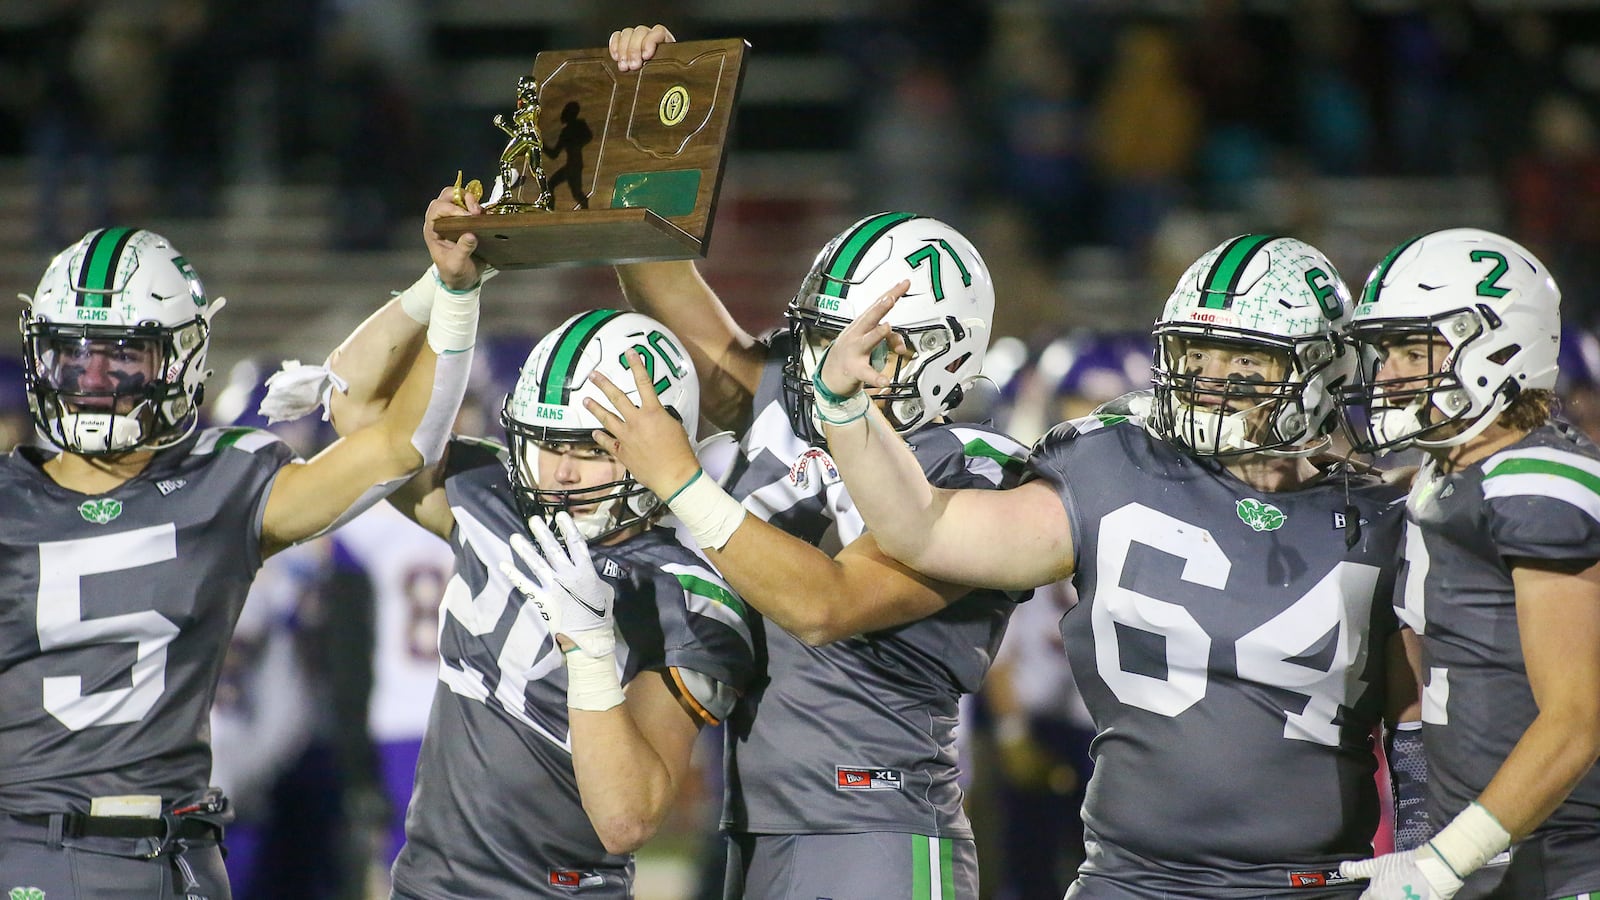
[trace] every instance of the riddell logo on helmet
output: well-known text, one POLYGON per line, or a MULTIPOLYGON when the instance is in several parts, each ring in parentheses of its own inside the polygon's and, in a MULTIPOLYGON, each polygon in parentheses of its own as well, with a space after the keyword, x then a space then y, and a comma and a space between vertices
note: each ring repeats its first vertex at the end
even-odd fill
POLYGON ((1230 325, 1234 324, 1236 317, 1228 313, 1215 310, 1205 310, 1193 309, 1188 311, 1186 317, 1188 321, 1206 324, 1225 324, 1230 325))

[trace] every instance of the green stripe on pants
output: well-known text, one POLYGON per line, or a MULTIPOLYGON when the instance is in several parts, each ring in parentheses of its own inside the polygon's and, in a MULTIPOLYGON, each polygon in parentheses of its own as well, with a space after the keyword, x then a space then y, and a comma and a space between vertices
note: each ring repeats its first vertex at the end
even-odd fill
POLYGON ((953 877, 953 847, 951 839, 936 839, 921 835, 912 835, 912 869, 913 879, 912 900, 955 900, 953 877))

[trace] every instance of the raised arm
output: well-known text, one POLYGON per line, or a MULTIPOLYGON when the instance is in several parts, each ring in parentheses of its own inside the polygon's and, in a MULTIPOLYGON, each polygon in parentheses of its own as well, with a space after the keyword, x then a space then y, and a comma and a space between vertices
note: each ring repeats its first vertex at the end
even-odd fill
MULTIPOLYGON (((616 269, 624 296, 633 308, 664 324, 685 342, 701 381, 701 413, 712 425, 741 432, 762 373, 764 354, 756 339, 737 324, 691 260, 620 265, 616 269)), ((611 35, 609 46, 612 57, 622 71, 636 70, 653 56, 658 45, 676 40, 665 26, 657 24, 621 29, 611 35)))
POLYGON ((327 408, 336 431, 345 436, 377 420, 388 406, 424 344, 436 296, 476 292, 481 284, 479 266, 471 257, 477 240, 447 241, 433 227, 440 217, 480 214, 483 210, 477 198, 465 193, 461 196, 466 208, 443 202, 447 192, 443 192, 431 206, 423 228, 425 242, 435 263, 416 282, 367 318, 329 356, 325 365, 347 385, 346 389, 330 391, 327 408))
POLYGON ((868 533, 833 556, 755 517, 746 515, 737 502, 703 474, 683 426, 665 410, 649 387, 647 369, 639 360, 629 360, 641 401, 637 406, 618 387, 597 374, 593 376, 621 416, 593 403, 587 407, 607 428, 595 436, 629 471, 633 477, 660 497, 671 498, 668 505, 684 521, 719 572, 748 604, 801 640, 816 645, 921 619, 939 610, 971 589, 930 579, 887 557, 868 533))
POLYGON ((1062 501, 1047 483, 1036 479, 1009 491, 943 490, 930 484, 913 454, 870 399, 866 387, 887 385, 889 378, 871 364, 875 351, 881 361, 886 341, 891 354, 905 350, 889 326, 879 323, 908 285, 903 281, 849 325, 829 348, 815 386, 818 415, 822 419, 830 453, 868 527, 885 553, 921 573, 949 582, 984 587, 1022 589, 1060 580, 1072 574, 1073 535, 1062 501))
POLYGON ((760 344, 732 319, 731 315, 691 261, 620 265, 616 267, 623 293, 631 307, 661 322, 684 341, 700 381, 700 414, 715 426, 738 432, 746 425, 763 370, 764 354, 760 344))
MULTIPOLYGON (((308 462, 288 465, 277 478, 268 501, 263 526, 263 548, 270 553, 329 529, 386 497, 423 469, 437 473, 449 431, 464 395, 477 325, 477 271, 469 256, 477 243, 472 235, 463 236, 458 245, 434 241, 433 222, 441 216, 467 213, 450 201, 448 188, 429 207, 426 230, 430 249, 442 278, 440 295, 435 297, 425 338, 413 354, 393 395, 383 400, 373 422, 352 429, 347 419, 341 438, 308 462)), ((400 355, 377 343, 367 345, 354 338, 345 345, 358 352, 368 345, 375 355, 369 362, 376 368, 389 368, 400 355)), ((347 353, 346 366, 354 373, 361 352, 347 353)), ((393 317, 384 317, 373 331, 392 330, 393 317)), ((432 483, 415 486, 419 497, 432 492, 432 483)))

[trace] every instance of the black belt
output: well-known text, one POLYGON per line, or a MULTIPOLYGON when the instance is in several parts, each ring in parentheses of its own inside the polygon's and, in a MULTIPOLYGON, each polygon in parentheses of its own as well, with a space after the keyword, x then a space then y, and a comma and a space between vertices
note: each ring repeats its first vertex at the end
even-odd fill
MULTIPOLYGON (((144 838, 169 838, 168 826, 164 819, 94 816, 77 813, 58 814, 12 814, 8 817, 18 823, 50 829, 54 819, 60 819, 62 838, 95 837, 135 839, 144 838)), ((184 817, 178 819, 170 836, 174 839, 193 840, 220 840, 223 832, 219 826, 199 819, 184 817)))

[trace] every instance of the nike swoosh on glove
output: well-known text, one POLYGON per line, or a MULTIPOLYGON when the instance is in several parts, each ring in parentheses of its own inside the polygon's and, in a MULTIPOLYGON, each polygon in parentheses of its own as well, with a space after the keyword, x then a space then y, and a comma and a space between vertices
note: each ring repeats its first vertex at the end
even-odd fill
POLYGON ((613 610, 614 590, 595 570, 587 545, 572 518, 565 510, 557 514, 556 523, 566 544, 564 548, 543 521, 536 518, 529 521, 529 529, 538 545, 537 549, 523 535, 511 535, 510 545, 532 574, 532 579, 527 578, 507 560, 500 567, 515 587, 537 606, 549 624, 551 632, 566 635, 583 652, 593 657, 607 656, 614 651, 615 638, 613 610))
POLYGON ((1342 862, 1339 873, 1347 878, 1370 879, 1370 884, 1360 896, 1360 900, 1451 900, 1462 887, 1462 882, 1429 843, 1409 851, 1387 854, 1375 858, 1342 862))

